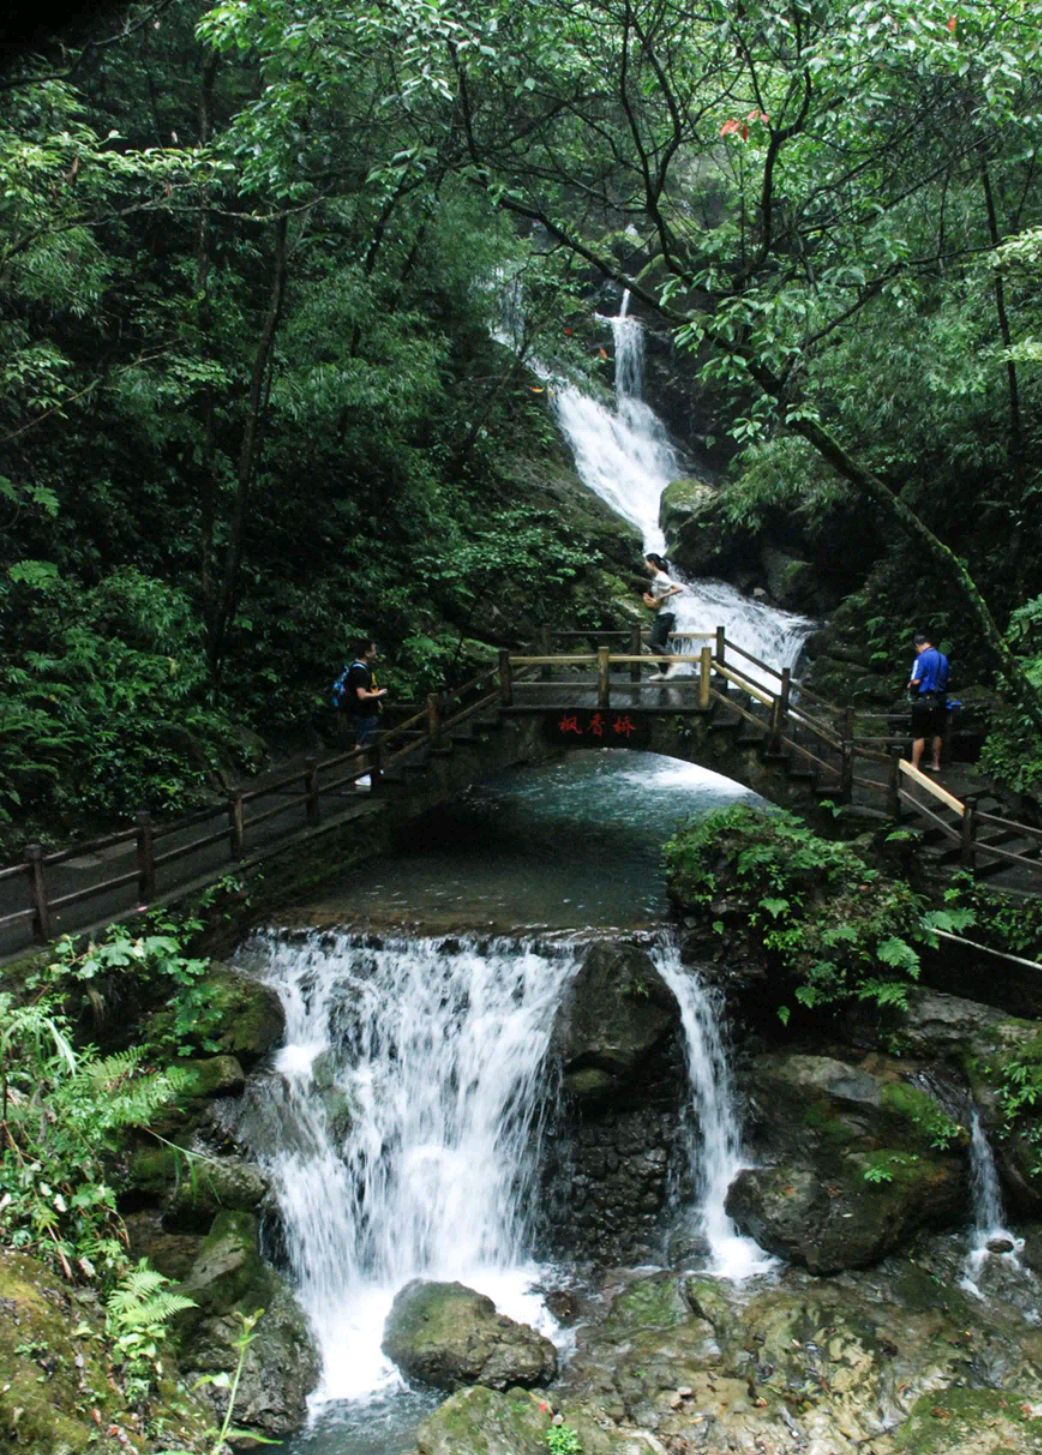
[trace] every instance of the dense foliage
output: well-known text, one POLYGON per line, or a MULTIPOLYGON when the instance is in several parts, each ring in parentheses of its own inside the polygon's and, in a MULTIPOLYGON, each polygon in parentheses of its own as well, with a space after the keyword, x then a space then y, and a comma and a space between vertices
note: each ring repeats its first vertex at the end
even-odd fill
POLYGON ((290 11, 270 0, 176 0, 88 24, 73 46, 20 57, 1 80, 0 175, 3 383, 0 393, 0 628, 4 643, 0 823, 24 823, 31 799, 46 827, 190 803, 221 766, 247 763, 252 737, 313 726, 354 631, 382 637, 398 692, 467 671, 487 644, 521 639, 540 621, 611 621, 603 570, 620 570, 619 540, 575 505, 545 393, 527 367, 589 375, 604 367, 585 322, 596 287, 622 284, 672 338, 729 471, 723 514, 846 565, 845 586, 868 582, 868 612, 893 637, 929 610, 973 674, 996 678, 1009 703, 996 711, 989 766, 1028 789, 1042 772, 1038 615, 1042 205, 1036 150, 1042 95, 1041 27, 1028 0, 823 0, 733 4, 627 3, 350 6, 310 0, 290 11), (521 292, 525 314, 504 346, 503 299, 521 292))
MULTIPOLYGON (((869 864, 853 845, 821 838, 795 815, 738 805, 701 818, 680 831, 666 846, 671 892, 680 903, 715 915, 711 922, 721 936, 734 931, 736 913, 743 931, 755 937, 778 966, 782 994, 811 1009, 861 1001, 883 1007, 906 1008, 909 984, 919 979, 921 946, 936 946, 936 929, 963 929, 973 922, 973 911, 953 904, 933 909, 904 882, 869 864), (728 905, 728 896, 737 896, 737 904, 728 905)), ((779 1013, 787 1020, 790 1007, 783 1005, 779 1013)))

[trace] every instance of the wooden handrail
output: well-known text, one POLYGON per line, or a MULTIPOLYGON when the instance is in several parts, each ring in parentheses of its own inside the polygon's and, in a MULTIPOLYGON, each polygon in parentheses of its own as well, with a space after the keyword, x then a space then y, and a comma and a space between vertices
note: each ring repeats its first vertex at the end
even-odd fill
POLYGON ((933 797, 944 803, 961 818, 966 811, 966 804, 920 770, 916 768, 907 760, 901 759, 899 763, 899 771, 906 777, 928 791, 933 797))

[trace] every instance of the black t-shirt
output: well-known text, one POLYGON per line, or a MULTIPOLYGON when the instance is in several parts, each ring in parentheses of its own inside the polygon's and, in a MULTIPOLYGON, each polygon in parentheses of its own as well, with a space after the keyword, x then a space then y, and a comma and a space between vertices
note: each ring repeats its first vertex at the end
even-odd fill
POLYGON ((356 659, 349 669, 347 681, 347 703, 350 714, 356 717, 374 717, 379 715, 381 708, 380 700, 375 698, 363 699, 358 698, 358 689, 371 690, 373 686, 373 678, 371 670, 366 663, 356 659))

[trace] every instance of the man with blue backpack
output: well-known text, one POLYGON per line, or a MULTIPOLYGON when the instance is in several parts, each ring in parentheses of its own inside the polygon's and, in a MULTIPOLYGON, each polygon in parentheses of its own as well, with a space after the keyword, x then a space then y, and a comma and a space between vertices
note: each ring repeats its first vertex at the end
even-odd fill
MULTIPOLYGON (((374 665, 378 655, 376 644, 371 638, 359 637, 352 644, 354 659, 337 678, 332 690, 332 706, 347 711, 355 739, 356 748, 361 750, 371 745, 379 729, 382 701, 388 689, 378 687, 374 676, 374 665)), ((362 790, 371 789, 371 775, 367 774, 356 780, 355 788, 362 790)))
POLYGON ((941 754, 948 710, 947 690, 949 679, 949 663, 947 657, 933 646, 926 634, 918 633, 914 638, 916 658, 912 666, 908 687, 912 702, 912 734, 913 740, 911 762, 913 768, 919 769, 927 736, 932 739, 932 763, 926 765, 927 770, 936 773, 941 771, 941 754))

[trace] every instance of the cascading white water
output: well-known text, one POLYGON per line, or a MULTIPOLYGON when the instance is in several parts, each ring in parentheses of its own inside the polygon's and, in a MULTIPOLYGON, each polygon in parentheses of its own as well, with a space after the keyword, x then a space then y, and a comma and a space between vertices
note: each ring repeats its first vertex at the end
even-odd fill
POLYGON ((719 1032, 722 1020, 719 999, 704 985, 695 971, 683 964, 676 941, 669 939, 654 950, 654 964, 677 1000, 680 1010, 693 1113, 690 1119, 691 1161, 694 1170, 699 1230, 708 1244, 711 1273, 739 1280, 771 1269, 775 1261, 752 1240, 740 1234, 725 1209, 726 1194, 737 1173, 748 1163, 742 1156, 741 1132, 726 1051, 719 1032))
POLYGON ((286 1040, 275 1065, 284 1085, 283 1126, 275 1151, 264 1157, 273 1175, 298 1295, 312 1324, 323 1360, 322 1384, 313 1402, 362 1397, 398 1378, 380 1351, 383 1324, 395 1292, 413 1276, 460 1280, 490 1295, 503 1311, 547 1329, 548 1317, 529 1286, 538 1273, 529 1252, 546 1085, 542 1070, 556 1009, 576 965, 572 952, 506 942, 441 944, 428 938, 369 945, 355 938, 314 934, 302 942, 268 939, 261 948, 265 978, 278 990, 286 1012, 286 1040))
MULTIPOLYGON (((615 410, 570 384, 555 390, 554 404, 559 424, 573 452, 577 471, 584 483, 642 534, 644 549, 661 553, 665 548, 665 538, 659 524, 660 501, 665 486, 684 473, 684 466, 661 420, 643 398, 644 331, 640 323, 628 315, 629 294, 625 294, 618 315, 610 319, 615 351, 615 410)), ((746 597, 725 582, 708 580, 691 581, 681 577, 688 590, 676 600, 677 632, 705 632, 724 625, 729 639, 775 668, 794 667, 813 622, 746 597)))
POLYGON ((996 1246, 1006 1245, 1002 1256, 1015 1267, 1020 1268, 1017 1252, 1023 1244, 1005 1226, 1001 1194, 994 1158, 976 1107, 972 1114, 970 1156, 973 1221, 970 1250, 967 1255, 961 1286, 978 1297, 984 1297, 976 1282, 996 1246))

